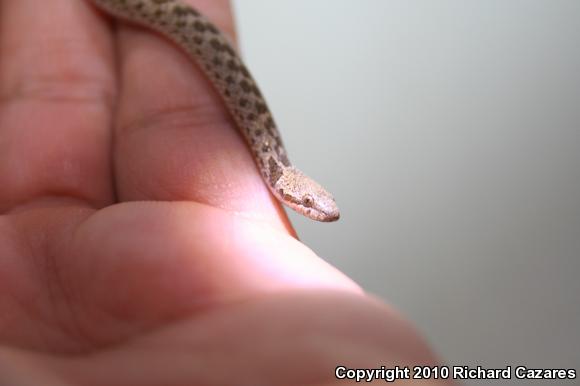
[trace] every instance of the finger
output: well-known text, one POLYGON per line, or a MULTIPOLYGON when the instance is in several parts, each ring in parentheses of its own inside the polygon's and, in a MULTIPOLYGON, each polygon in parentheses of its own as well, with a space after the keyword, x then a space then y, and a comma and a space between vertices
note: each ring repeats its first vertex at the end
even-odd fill
POLYGON ((55 0, 43 5, 36 0, 5 0, 0 2, 0 212, 22 204, 40 202, 49 198, 82 200, 93 206, 100 207, 112 201, 112 192, 109 161, 110 137, 109 124, 114 86, 112 44, 106 28, 85 1, 55 0))
MULTIPOLYGON (((287 227, 286 217, 273 199, 261 179, 247 147, 216 92, 197 66, 174 44, 147 29, 124 26, 120 30, 120 44, 122 87, 120 98, 115 159, 118 193, 121 200, 190 200, 246 214, 252 214, 279 227, 287 227)), ((234 28, 228 1, 190 1, 230 36, 234 28)))
MULTIPOLYGON (((328 291, 293 291, 253 299, 243 303, 234 303, 211 309, 182 322, 176 322, 108 348, 80 358, 60 357, 45 357, 45 366, 64 379, 80 384, 119 385, 127 386, 172 384, 179 385, 317 385, 321 386, 363 384, 345 376, 345 371, 336 372, 339 367, 346 369, 377 369, 369 383, 386 384, 389 374, 380 370, 410 367, 415 365, 436 366, 440 361, 415 329, 391 308, 372 298, 328 291)), ((416 381, 409 380, 408 385, 452 385, 449 380, 416 381)), ((361 377, 370 376, 366 371, 361 377)))
POLYGON ((361 293, 360 288, 347 277, 318 257, 308 248, 285 232, 255 221, 232 215, 228 211, 190 202, 136 202, 116 205, 100 210, 69 208, 46 208, 0 217, 0 260, 0 314, 5 316, 0 322, 0 341, 22 347, 41 349, 51 347, 68 352, 84 351, 86 343, 91 347, 114 343, 174 319, 196 314, 201 310, 232 301, 240 301, 265 294, 298 289, 329 289, 361 293))
POLYGON ((233 216, 227 211, 196 203, 165 203, 137 202, 113 206, 100 211, 79 225, 66 251, 68 255, 56 265, 64 268, 60 276, 67 285, 66 294, 75 294, 69 305, 76 316, 75 321, 82 324, 82 330, 91 333, 93 342, 109 343, 121 335, 135 333, 225 302, 244 300, 255 296, 287 290, 304 289, 329 289, 360 293, 360 288, 353 281, 319 257, 304 245, 283 231, 255 221, 233 216))

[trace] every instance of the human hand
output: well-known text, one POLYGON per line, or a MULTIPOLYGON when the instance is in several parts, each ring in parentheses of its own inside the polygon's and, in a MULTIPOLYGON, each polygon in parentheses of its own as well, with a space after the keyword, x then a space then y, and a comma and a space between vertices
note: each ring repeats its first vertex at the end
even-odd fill
MULTIPOLYGON (((387 306, 363 293, 354 283, 298 242, 286 216, 260 179, 245 144, 207 80, 178 49, 150 31, 123 24, 116 28, 85 1, 55 0, 41 11, 37 0, 0 0, 0 209, 0 385, 304 385, 345 383, 334 378, 334 368, 340 364, 351 367, 372 367, 434 363, 434 359, 408 323, 387 306)), ((195 5, 227 32, 234 35, 230 9, 226 1, 199 1, 195 5)))

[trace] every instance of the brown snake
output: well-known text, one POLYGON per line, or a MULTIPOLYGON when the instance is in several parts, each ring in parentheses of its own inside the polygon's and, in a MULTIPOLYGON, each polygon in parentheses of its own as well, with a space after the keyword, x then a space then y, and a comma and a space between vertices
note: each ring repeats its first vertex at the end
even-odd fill
POLYGON ((113 16, 138 23, 161 33, 179 45, 199 66, 210 80, 221 96, 247 142, 262 176, 274 196, 289 207, 314 220, 328 222, 338 220, 339 210, 332 195, 316 182, 290 164, 278 130, 267 105, 254 80, 236 51, 222 32, 195 9, 179 0, 91 0, 94 4, 113 16))

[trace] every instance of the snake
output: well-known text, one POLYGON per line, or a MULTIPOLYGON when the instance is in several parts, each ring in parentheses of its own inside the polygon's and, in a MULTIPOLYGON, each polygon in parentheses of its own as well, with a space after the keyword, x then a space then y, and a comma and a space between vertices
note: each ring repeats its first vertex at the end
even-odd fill
POLYGON ((181 48, 191 60, 193 64, 199 67, 217 91, 249 147, 256 165, 265 183, 271 192, 279 201, 308 218, 318 221, 329 222, 338 220, 340 216, 339 209, 333 196, 318 183, 290 163, 278 129, 271 112, 255 80, 252 76, 229 38, 213 23, 195 8, 181 0, 90 0, 94 5, 112 17, 140 25, 164 36, 181 48))

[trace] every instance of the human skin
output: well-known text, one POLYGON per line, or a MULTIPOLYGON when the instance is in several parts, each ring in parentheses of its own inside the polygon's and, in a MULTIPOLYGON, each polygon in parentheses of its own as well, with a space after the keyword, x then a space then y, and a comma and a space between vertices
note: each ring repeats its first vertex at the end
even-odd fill
MULTIPOLYGON (((150 31, 122 23, 117 25, 83 0, 53 0, 41 11, 38 0, 0 0, 0 263, 0 386, 37 385, 123 385, 320 385, 349 384, 334 377, 334 368, 340 364, 352 368, 435 365, 438 361, 408 321, 389 306, 371 296, 300 243, 283 210, 267 190, 242 139, 209 82, 175 46, 150 31)), ((199 0, 191 2, 234 38, 231 10, 226 0, 199 0)))

